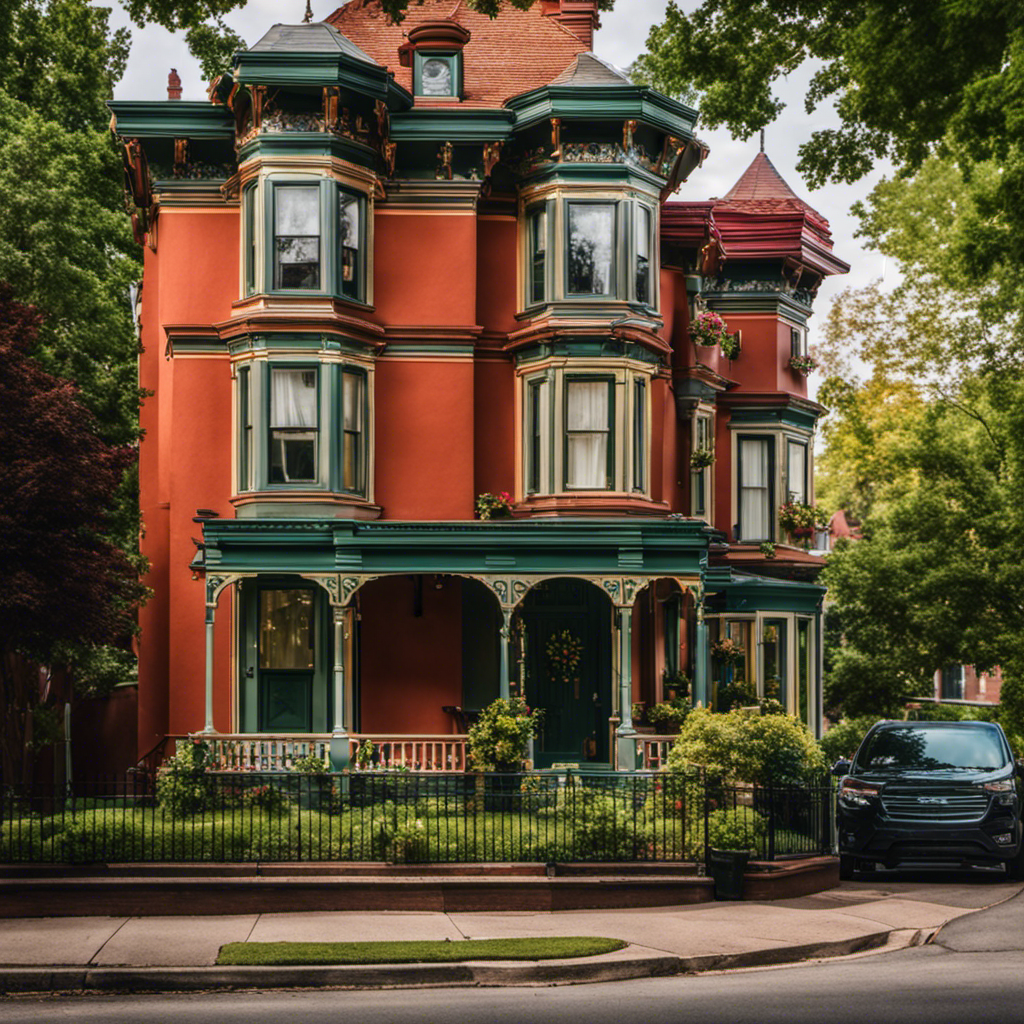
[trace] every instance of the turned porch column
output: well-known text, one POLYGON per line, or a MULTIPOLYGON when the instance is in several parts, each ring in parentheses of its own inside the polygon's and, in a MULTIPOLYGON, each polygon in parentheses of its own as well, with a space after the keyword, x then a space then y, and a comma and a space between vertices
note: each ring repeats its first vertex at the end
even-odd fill
POLYGON ((632 607, 621 607, 617 609, 618 615, 617 627, 619 635, 620 671, 619 686, 620 723, 616 730, 617 762, 619 770, 635 770, 637 761, 636 748, 636 731, 632 722, 632 607))
POLYGON ((214 734, 214 700, 213 695, 214 673, 214 653, 215 605, 208 603, 205 608, 205 719, 204 734, 214 734))
POLYGON ((330 761, 332 771, 338 772, 347 768, 350 760, 350 743, 345 721, 345 689, 346 631, 345 627, 346 608, 336 606, 332 609, 334 632, 333 699, 333 726, 330 744, 330 761))

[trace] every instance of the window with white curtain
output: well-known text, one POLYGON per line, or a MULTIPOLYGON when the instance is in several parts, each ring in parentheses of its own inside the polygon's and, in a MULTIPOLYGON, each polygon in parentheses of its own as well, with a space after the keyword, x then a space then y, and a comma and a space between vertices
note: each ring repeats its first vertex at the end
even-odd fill
POLYGON ((318 373, 315 368, 288 368, 276 367, 271 370, 271 402, 269 442, 270 454, 269 478, 271 483, 315 482, 318 478, 318 456, 317 447, 319 416, 318 373))
POLYGON ((760 437, 756 438, 742 438, 738 439, 739 463, 738 494, 739 498, 739 541, 760 541, 771 540, 774 532, 773 527, 772 479, 774 438, 760 437))
POLYGON ((803 504, 807 504, 808 498, 807 473, 807 446, 801 443, 790 441, 787 444, 788 459, 787 472, 787 488, 789 500, 803 504))
POLYGON ((613 475, 611 437, 613 382, 610 378, 566 380, 565 403, 566 412, 565 483, 566 489, 610 489, 613 475))
POLYGON ((274 191, 275 254, 274 261, 274 287, 278 289, 297 289, 318 290, 321 285, 320 258, 320 188, 315 185, 288 186, 278 185, 274 191))

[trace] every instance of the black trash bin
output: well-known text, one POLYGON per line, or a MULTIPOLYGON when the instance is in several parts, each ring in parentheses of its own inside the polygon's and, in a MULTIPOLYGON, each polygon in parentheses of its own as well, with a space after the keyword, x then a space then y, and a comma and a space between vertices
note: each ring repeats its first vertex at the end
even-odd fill
POLYGON ((743 900, 743 881, 745 869, 750 856, 749 851, 721 850, 710 848, 708 856, 708 869, 714 883, 715 900, 743 900))

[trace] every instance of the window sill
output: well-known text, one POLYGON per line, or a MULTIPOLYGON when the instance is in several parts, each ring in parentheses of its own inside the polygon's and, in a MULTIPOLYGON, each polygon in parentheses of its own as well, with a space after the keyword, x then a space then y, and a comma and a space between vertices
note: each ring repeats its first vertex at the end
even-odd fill
POLYGON ((548 495, 531 495, 514 505, 514 514, 519 515, 550 516, 641 516, 664 517, 672 510, 667 502, 657 501, 640 495, 621 492, 593 491, 581 491, 548 495))
POLYGON ((337 492, 314 490, 282 489, 243 493, 232 497, 229 503, 236 509, 236 518, 286 518, 291 517, 314 518, 329 518, 371 520, 378 519, 382 513, 381 507, 364 498, 337 492))

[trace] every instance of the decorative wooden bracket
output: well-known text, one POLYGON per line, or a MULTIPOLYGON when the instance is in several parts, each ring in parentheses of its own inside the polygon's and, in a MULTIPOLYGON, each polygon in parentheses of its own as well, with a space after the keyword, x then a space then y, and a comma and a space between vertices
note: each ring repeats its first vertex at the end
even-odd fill
POLYGON ((625 153, 629 153, 633 146, 634 134, 638 126, 638 120, 625 120, 623 128, 623 149, 625 153))
POLYGON ((436 174, 436 178, 445 178, 452 181, 453 173, 452 167, 453 153, 453 145, 450 141, 446 141, 441 146, 438 153, 438 168, 436 174))
POLYGON ((561 143, 561 130, 562 122, 560 118, 550 118, 551 133, 552 157, 560 163, 562 158, 561 143))
POLYGON ((174 138, 174 144, 173 173, 175 178, 181 178, 187 175, 190 158, 190 147, 188 138, 174 138))
POLYGON ((483 155, 484 177, 488 179, 491 175, 495 166, 500 162, 503 146, 501 141, 486 143, 483 148, 483 155))

